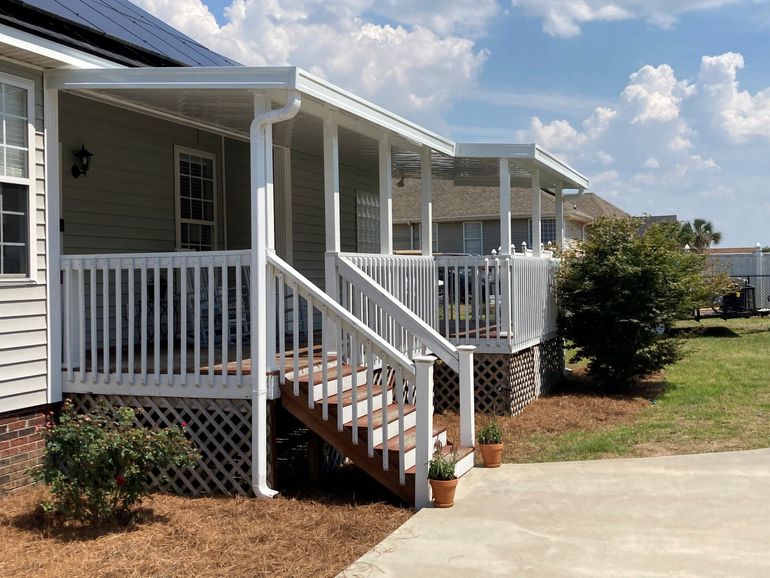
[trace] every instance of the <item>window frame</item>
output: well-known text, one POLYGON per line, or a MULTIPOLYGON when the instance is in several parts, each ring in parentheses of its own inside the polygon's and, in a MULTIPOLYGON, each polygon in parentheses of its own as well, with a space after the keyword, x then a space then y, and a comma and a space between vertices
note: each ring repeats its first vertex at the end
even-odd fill
POLYGON ((365 189, 356 189, 355 194, 355 212, 356 218, 355 222, 356 236, 356 252, 364 254, 381 254, 382 250, 381 243, 381 238, 382 224, 379 218, 380 210, 380 198, 378 194, 365 189), (362 229, 360 229, 361 221, 359 213, 360 199, 364 196, 368 196, 376 201, 372 206, 376 207, 377 211, 377 218, 368 219, 377 225, 376 238, 371 247, 377 246, 373 251, 365 250, 361 247, 362 241, 360 237, 362 229))
MULTIPOLYGON (((484 254, 483 229, 483 221, 463 221, 463 252, 466 254, 475 254, 467 250, 467 244, 469 239, 466 233, 467 225, 478 225, 479 229, 479 233, 478 240, 481 246, 481 251, 477 254, 482 255, 484 254)), ((478 239, 474 238, 470 241, 475 241, 478 239)))
POLYGON ((175 246, 177 251, 191 251, 195 249, 181 248, 181 227, 183 222, 192 224, 207 225, 213 225, 211 252, 218 250, 219 241, 218 234, 218 217, 219 189, 217 165, 218 159, 216 154, 211 152, 178 145, 174 145, 174 176, 175 198, 175 246), (207 159, 212 161, 213 182, 213 221, 181 218, 181 187, 180 154, 187 154, 207 159))
MULTIPOLYGON (((556 244, 556 222, 555 218, 541 218, 541 242, 544 246, 548 244, 549 241, 546 241, 543 235, 543 229, 546 222, 553 223, 554 238, 550 241, 552 244, 556 244)), ((533 235, 532 221, 531 217, 528 221, 528 248, 532 250, 533 239, 532 241, 533 235)))
POLYGON ((37 244, 38 240, 37 231, 37 214, 35 181, 35 155, 37 148, 35 140, 36 136, 35 121, 35 84, 33 80, 0 72, 0 83, 16 87, 26 91, 27 105, 27 177, 20 177, 0 176, 0 182, 27 187, 27 272, 17 274, 0 274, 0 286, 27 284, 37 284, 37 244))

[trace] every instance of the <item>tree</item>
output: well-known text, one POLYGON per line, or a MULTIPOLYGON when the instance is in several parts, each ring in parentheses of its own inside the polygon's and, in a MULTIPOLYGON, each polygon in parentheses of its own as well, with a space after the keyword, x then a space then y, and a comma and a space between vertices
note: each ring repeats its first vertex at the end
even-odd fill
POLYGON ((588 359, 590 373, 607 385, 624 387, 636 376, 659 370, 679 357, 679 346, 669 331, 673 323, 691 312, 703 296, 705 255, 692 251, 684 251, 678 240, 679 224, 655 225, 639 236, 640 219, 603 219, 596 220, 588 230, 588 237, 577 249, 565 251, 559 273, 558 290, 560 309, 560 328, 564 337, 573 343, 577 351, 574 360, 588 359))
POLYGON ((700 218, 696 218, 691 222, 684 221, 681 225, 681 230, 679 234, 680 242, 683 241, 697 251, 702 252, 713 244, 719 244, 721 240, 722 234, 714 230, 713 224, 709 221, 700 218))

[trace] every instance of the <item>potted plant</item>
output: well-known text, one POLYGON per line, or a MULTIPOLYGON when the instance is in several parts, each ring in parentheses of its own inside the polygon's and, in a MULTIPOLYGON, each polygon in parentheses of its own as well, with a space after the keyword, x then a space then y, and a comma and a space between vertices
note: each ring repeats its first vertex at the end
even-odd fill
POLYGON ((456 488, 458 480, 455 473, 455 468, 457 461, 455 452, 444 454, 439 446, 428 465, 428 479, 431 486, 434 504, 437 508, 445 508, 452 507, 456 488))
POLYGON ((494 468, 501 466, 503 445, 502 440, 502 431, 497 421, 493 419, 483 427, 477 436, 485 467, 494 468))

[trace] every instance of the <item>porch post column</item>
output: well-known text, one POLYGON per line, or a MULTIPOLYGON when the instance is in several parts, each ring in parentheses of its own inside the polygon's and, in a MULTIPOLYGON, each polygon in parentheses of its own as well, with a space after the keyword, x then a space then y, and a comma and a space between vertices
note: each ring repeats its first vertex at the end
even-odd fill
MULTIPOLYGON (((47 368, 49 377, 49 404, 62 400, 62 314, 61 285, 58 281, 61 269, 61 256, 62 234, 60 229, 61 199, 61 167, 59 133, 59 89, 46 89, 44 93, 45 157, 46 211, 46 235, 48 262, 47 297, 48 321, 48 336, 49 351, 47 368)), ((73 343, 77 343, 79 338, 77 331, 78 324, 73 322, 67 329, 70 347, 68 362, 72 368, 75 364, 73 343)), ((32 261, 29 266, 34 270, 38 265, 32 261)), ((71 308, 75 298, 65 306, 71 308)))
POLYGON ((500 337, 507 338, 509 344, 513 337, 515 330, 512 317, 513 289, 512 285, 511 270, 511 201, 510 171, 508 158, 499 158, 500 226, 500 250, 498 258, 502 260, 500 264, 501 302, 500 307, 501 319, 497 327, 500 337))
POLYGON ((325 217, 325 232, 326 250, 325 273, 325 290, 335 301, 339 300, 337 285, 337 256, 341 249, 340 224, 339 150, 338 145, 338 126, 333 114, 329 113, 323 124, 323 146, 325 217))
POLYGON ((532 185, 532 246, 533 256, 538 257, 541 255, 541 199, 540 186, 539 169, 534 169, 531 179, 532 185))
POLYGON ((379 184, 380 206, 380 253, 387 255, 392 254, 393 250, 393 245, 392 241, 393 235, 392 200, 393 195, 392 190, 392 155, 390 141, 386 132, 379 140, 379 184))
POLYGON ((563 193, 563 186, 561 182, 556 186, 555 193, 555 211, 556 243, 559 248, 562 249, 564 242, 564 216, 563 193))
POLYGON ((421 241, 422 255, 427 256, 431 256, 433 251, 432 236, 432 181, 431 158, 431 149, 423 146, 421 160, 421 241))
POLYGON ((499 161, 499 184, 500 204, 499 208, 500 214, 500 249, 499 253, 502 255, 511 255, 512 232, 511 213, 511 198, 510 175, 508 159, 502 157, 499 161))
POLYGON ((257 118, 271 110, 271 101, 264 93, 254 92, 254 118, 250 132, 250 213, 251 221, 250 282, 250 310, 251 314, 250 325, 252 372, 252 482, 255 495, 263 497, 272 497, 277 493, 267 486, 266 430, 267 416, 268 330, 276 330, 268 327, 268 296, 267 263, 268 237, 267 222, 269 217, 267 196, 271 186, 269 180, 271 173, 267 167, 272 161, 271 136, 271 125, 260 123, 257 118))

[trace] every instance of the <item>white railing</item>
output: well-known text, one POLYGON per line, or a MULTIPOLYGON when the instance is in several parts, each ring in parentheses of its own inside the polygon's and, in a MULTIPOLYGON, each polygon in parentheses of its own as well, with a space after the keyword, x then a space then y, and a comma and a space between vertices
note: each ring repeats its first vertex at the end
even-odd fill
MULTIPOLYGON (((397 427, 400 484, 406 484, 405 453, 405 404, 416 404, 418 414, 415 475, 416 504, 421 507, 427 500, 427 465, 432 448, 432 412, 425 406, 425 400, 433 401, 432 358, 422 358, 419 363, 413 362, 279 257, 268 255, 268 272, 276 291, 268 295, 268 307, 274 307, 278 311, 276 352, 268 351, 268 359, 276 359, 280 382, 285 385, 288 372, 294 377, 293 395, 301 395, 298 377, 303 371, 298 354, 298 336, 303 330, 307 337, 307 371, 320 373, 320 383, 316 384, 314 378, 308 379, 307 402, 309 408, 315 408, 320 401, 322 419, 330 420, 330 411, 336 414, 337 430, 344 431, 343 395, 336 395, 336 407, 330 407, 330 397, 344 390, 343 372, 331 369, 341 363, 349 364, 355 373, 358 368, 365 367, 366 383, 361 397, 352 396, 366 403, 352 403, 351 433, 353 443, 358 444, 360 427, 367 428, 368 455, 374 458, 374 407, 380 405, 382 412, 383 441, 392 438, 388 431, 392 427, 397 427), (287 359, 287 326, 292 326, 293 344, 291 359, 287 359), (388 416, 390 404, 396 404, 397 419, 392 422, 388 416), (292 319, 286 324, 285 311, 290 311, 292 319), (366 426, 359 425, 359 418, 365 416, 366 426), (319 357, 316 357, 316 346, 320 346, 319 357), (335 357, 333 366, 329 357, 335 357)), ((391 468, 386 443, 382 453, 382 470, 391 468)))
POLYGON ((475 443, 475 421, 473 358, 475 345, 455 346, 389 290, 354 263, 358 262, 376 275, 384 273, 385 282, 405 297, 409 303, 422 307, 422 301, 412 293, 423 286, 433 296, 424 300, 435 310, 429 314, 428 309, 422 309, 428 317, 436 318, 435 301, 437 297, 436 266, 432 259, 420 257, 414 266, 403 263, 410 257, 380 256, 374 258, 357 256, 355 260, 349 255, 340 255, 336 260, 337 273, 341 303, 351 314, 407 357, 414 358, 430 353, 459 374, 460 422, 460 445, 471 448, 475 443), (403 281, 393 280, 392 275, 401 273, 403 281))
POLYGON ((512 319, 511 340, 515 352, 541 343, 556 336, 558 331, 557 321, 556 278, 558 260, 546 257, 540 258, 528 258, 516 255, 509 258, 512 301, 511 315, 512 319))
POLYGON ((444 337, 456 343, 502 346, 507 342, 507 330, 505 324, 499 323, 504 312, 503 306, 505 298, 501 281, 508 261, 499 257, 447 256, 437 256, 435 260, 441 287, 439 296, 438 317, 438 328, 444 337))
POLYGON ((437 256, 435 260, 441 285, 438 310, 438 329, 445 338, 456 344, 475 344, 489 351, 518 351, 554 337, 557 332, 555 277, 558 260, 551 258, 550 253, 538 258, 533 257, 531 251, 512 255, 470 256, 437 256))
POLYGON ((249 357, 249 251, 226 251, 220 252, 160 253, 62 256, 63 290, 63 356, 64 388, 69 391, 124 391, 130 394, 211 397, 221 397, 224 393, 235 398, 250 396, 250 379, 243 379, 243 360, 249 357))
POLYGON ((438 308, 439 286, 436 266, 433 258, 428 256, 410 256, 343 253, 339 256, 357 267, 390 293, 396 299, 431 327, 436 328, 438 320, 438 308))

